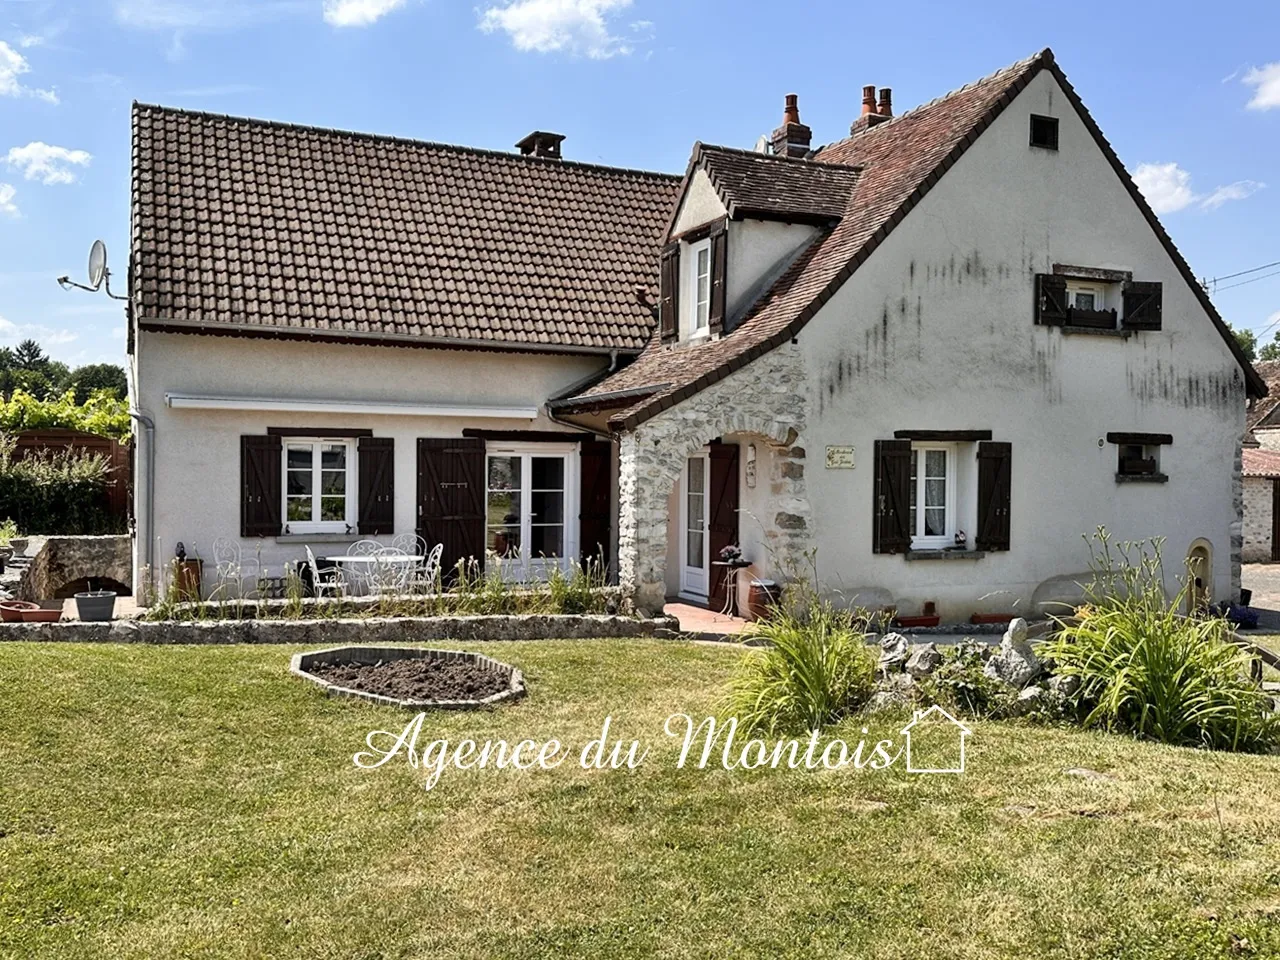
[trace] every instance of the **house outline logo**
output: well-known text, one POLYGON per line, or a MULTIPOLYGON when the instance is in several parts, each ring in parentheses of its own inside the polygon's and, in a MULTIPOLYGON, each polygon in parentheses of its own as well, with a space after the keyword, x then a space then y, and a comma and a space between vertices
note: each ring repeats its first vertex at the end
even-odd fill
POLYGON ((965 749, 967 737, 973 734, 971 730, 939 705, 935 705, 924 711, 915 711, 913 719, 900 731, 906 740, 905 750, 907 762, 907 772, 925 774, 961 774, 965 772, 965 749), (958 729, 959 743, 959 766, 948 768, 923 768, 914 766, 912 754, 912 728, 935 713, 958 729))

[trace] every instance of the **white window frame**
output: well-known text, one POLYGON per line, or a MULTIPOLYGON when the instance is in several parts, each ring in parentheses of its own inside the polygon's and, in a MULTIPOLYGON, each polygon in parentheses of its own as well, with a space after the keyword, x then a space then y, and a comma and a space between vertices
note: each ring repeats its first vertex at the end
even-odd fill
POLYGON ((713 252, 710 238, 688 244, 684 253, 687 257, 685 290, 687 290, 686 327, 691 337, 710 335, 710 310, 714 275, 713 252), (698 286, 702 273, 699 268, 699 258, 704 251, 706 255, 706 301, 700 299, 698 286), (705 314, 700 317, 700 310, 705 306, 705 314))
POLYGON ((351 438, 335 437, 282 437, 281 467, 282 471, 281 495, 282 499, 281 506, 286 532, 290 534, 323 534, 328 533, 347 534, 355 532, 358 524, 358 480, 357 471, 358 457, 357 442, 351 438), (288 464, 288 454, 291 446, 310 446, 312 451, 312 517, 316 515, 321 494, 321 463, 320 448, 324 445, 341 445, 345 447, 346 478, 344 519, 340 521, 289 521, 288 464))
POLYGON ((580 522, 580 494, 579 443, 513 443, 486 443, 485 474, 485 550, 489 549, 488 503, 489 495, 489 457, 522 457, 520 495, 521 507, 520 530, 520 553, 518 558, 504 558, 503 563, 504 575, 511 579, 545 578, 552 566, 558 566, 566 573, 579 558, 580 522), (561 457, 564 461, 564 486, 563 555, 557 559, 530 556, 532 523, 530 509, 532 502, 532 478, 531 461, 532 457, 561 457))
POLYGON ((688 456, 680 477, 679 530, 680 583, 678 596, 695 603, 706 603, 710 594, 712 568, 710 552, 711 468, 709 448, 705 448, 688 456), (689 518, 689 462, 696 459, 702 462, 703 488, 701 492, 703 512, 702 521, 702 557, 690 559, 688 550, 689 518), (697 559, 697 565, 691 564, 691 559, 697 559))
POLYGON ((952 443, 912 443, 912 452, 916 462, 916 521, 912 534, 911 549, 928 550, 944 549, 953 545, 958 523, 957 496, 957 446, 952 443), (925 459, 928 451, 943 451, 946 456, 946 476, 944 510, 944 534, 931 536, 923 534, 925 506, 925 459))
POLYGON ((1079 308, 1076 299, 1078 294, 1091 294, 1094 299, 1094 304, 1091 310, 1102 311, 1109 309, 1107 302, 1107 292, 1104 286, 1097 284, 1084 283, 1071 281, 1067 284, 1068 306, 1072 308, 1079 308))

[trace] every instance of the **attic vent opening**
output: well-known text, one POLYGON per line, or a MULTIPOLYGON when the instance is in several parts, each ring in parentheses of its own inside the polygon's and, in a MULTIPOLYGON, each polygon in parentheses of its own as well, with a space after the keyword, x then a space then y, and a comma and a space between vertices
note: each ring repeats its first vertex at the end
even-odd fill
POLYGON ((1058 131, 1059 121, 1055 118, 1033 114, 1030 118, 1030 145, 1052 150, 1058 150, 1058 131))
POLYGON ((533 156, 554 159, 561 159, 561 144, 566 139, 565 135, 543 131, 534 131, 518 142, 516 146, 523 156, 533 156))

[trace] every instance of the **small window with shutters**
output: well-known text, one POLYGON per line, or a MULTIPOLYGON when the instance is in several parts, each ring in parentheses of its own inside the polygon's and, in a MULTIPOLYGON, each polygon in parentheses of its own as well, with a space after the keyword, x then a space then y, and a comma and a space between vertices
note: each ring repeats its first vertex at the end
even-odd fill
POLYGON ((683 252, 685 263, 685 336, 689 339, 710 334, 711 299, 713 278, 712 273, 712 244, 709 238, 687 246, 683 252))
POLYGON ((315 533, 354 533, 357 525, 356 466, 355 443, 349 439, 286 438, 282 439, 283 469, 282 510, 286 533, 300 534, 315 533))

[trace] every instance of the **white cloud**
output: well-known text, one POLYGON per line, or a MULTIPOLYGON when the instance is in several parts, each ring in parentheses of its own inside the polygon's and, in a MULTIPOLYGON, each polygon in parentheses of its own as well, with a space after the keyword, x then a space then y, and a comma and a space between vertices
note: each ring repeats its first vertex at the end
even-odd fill
POLYGON ((1247 105, 1249 109, 1266 110, 1280 107, 1280 60, 1263 66, 1250 68, 1242 78, 1242 83, 1254 88, 1253 96, 1247 105))
POLYGON ((92 155, 86 151, 50 145, 40 142, 32 142, 23 147, 15 147, 9 150, 4 162, 10 167, 21 171, 26 180, 39 180, 45 185, 71 184, 77 181, 79 173, 74 167, 87 167, 92 160, 92 155))
POLYGON ((12 185, 5 183, 0 183, 0 214, 17 218, 20 214, 19 209, 13 201, 16 191, 12 185))
POLYGON ((42 346, 62 345, 78 340, 78 333, 65 329, 54 329, 35 324, 16 324, 0 315, 0 342, 19 342, 26 339, 34 339, 40 342, 42 346))
POLYGON ((5 42, 0 40, 0 96, 33 96, 55 105, 59 102, 56 92, 52 90, 35 89, 24 86, 18 78, 30 71, 30 65, 24 57, 5 42))
POLYGON ((1243 180, 1217 187, 1207 194, 1198 194, 1192 189, 1190 173, 1173 162, 1161 164, 1140 163, 1133 175, 1134 181, 1156 214, 1174 213, 1195 205, 1206 211, 1215 210, 1228 201, 1245 199, 1264 187, 1263 183, 1250 180, 1243 180))
POLYGON ((331 25, 339 27, 357 27, 370 25, 387 14, 403 6, 407 0, 325 0, 323 10, 324 20, 331 25))
POLYGON ((18 44, 20 48, 27 49, 33 47, 40 46, 45 43, 46 38, 39 35, 21 35, 18 39, 18 44))
POLYGON ((629 7, 632 0, 513 0, 505 6, 488 8, 483 13, 479 26, 483 32, 506 31, 517 50, 543 53, 562 51, 598 59, 629 54, 632 48, 619 37, 612 34, 606 21, 607 16, 629 7))
POLYGON ((141 29, 210 31, 230 29, 269 21, 302 9, 308 5, 298 0, 194 0, 116 0, 114 7, 116 19, 124 25, 141 29))

